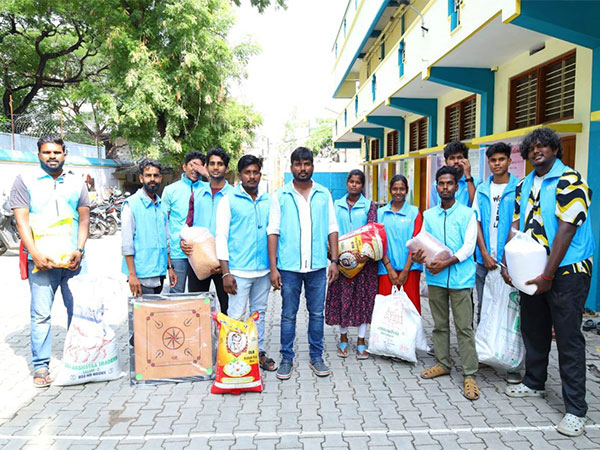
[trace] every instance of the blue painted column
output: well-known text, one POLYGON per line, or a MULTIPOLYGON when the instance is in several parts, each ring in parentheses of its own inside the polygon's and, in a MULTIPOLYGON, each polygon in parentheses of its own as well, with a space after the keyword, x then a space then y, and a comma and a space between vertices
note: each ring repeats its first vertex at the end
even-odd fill
POLYGON ((398 131, 398 141, 399 145, 398 152, 400 155, 404 154, 405 126, 405 121, 403 117, 397 116, 366 116, 366 122, 371 123, 398 131))
MULTIPOLYGON (((379 158, 382 158, 384 155, 383 148, 384 128, 366 128, 359 127, 361 128, 353 128, 351 132, 372 138, 378 139, 378 148, 379 158)), ((367 148, 367 152, 370 160, 370 142, 367 148)))
POLYGON ((435 147, 437 144, 437 98, 413 98, 391 97, 387 100, 386 105, 415 114, 428 117, 428 147, 435 147))

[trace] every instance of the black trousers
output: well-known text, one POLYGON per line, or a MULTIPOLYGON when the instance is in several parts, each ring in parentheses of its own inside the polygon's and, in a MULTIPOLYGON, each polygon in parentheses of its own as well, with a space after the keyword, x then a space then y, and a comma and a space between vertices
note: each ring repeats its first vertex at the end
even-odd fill
POLYGON ((547 378, 547 369, 552 339, 552 326, 554 325, 559 361, 559 368, 562 384, 562 394, 566 412, 583 418, 587 412, 587 404, 585 400, 586 387, 585 339, 581 330, 583 312, 591 281, 588 275, 581 273, 562 275, 559 267, 552 285, 552 289, 544 294, 531 296, 521 292, 521 330, 526 351, 525 360, 526 371, 523 383, 530 388, 538 390, 544 389, 547 378))
POLYGON ((228 295, 225 291, 223 285, 222 274, 215 274, 203 280, 198 280, 194 275, 193 279, 188 277, 188 292, 209 292, 211 280, 214 282, 215 287, 221 310, 222 314, 227 314, 228 306, 228 295))

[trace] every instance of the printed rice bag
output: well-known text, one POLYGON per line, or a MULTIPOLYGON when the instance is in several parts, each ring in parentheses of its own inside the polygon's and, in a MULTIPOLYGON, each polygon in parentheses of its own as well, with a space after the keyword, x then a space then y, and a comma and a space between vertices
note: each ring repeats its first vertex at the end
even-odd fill
POLYGON ((432 235, 423 229, 418 235, 407 241, 406 246, 412 253, 423 249, 425 258, 425 264, 427 265, 436 259, 441 258, 445 259, 452 257, 453 253, 449 248, 438 240, 432 235))
POLYGON ((195 274, 199 280, 203 280, 207 278, 211 275, 211 269, 217 269, 220 265, 216 255, 216 244, 215 239, 207 228, 201 227, 192 227, 184 226, 180 233, 180 238, 186 242, 193 245, 192 253, 187 257, 195 274))
POLYGON ((387 240, 384 225, 377 223, 370 223, 366 225, 341 236, 338 243, 339 249, 339 271, 346 277, 351 279, 357 275, 367 262, 358 262, 357 258, 362 255, 376 261, 381 260, 387 252, 387 240))
MULTIPOLYGON (((44 255, 52 260, 54 268, 67 268, 72 253, 75 249, 72 242, 71 237, 73 222, 73 217, 64 217, 60 218, 54 217, 44 214, 32 214, 30 221, 34 242, 37 249, 44 255)), ((34 273, 38 271, 37 266, 33 271, 34 273)))
POLYGON ((259 317, 259 313, 255 311, 246 322, 237 321, 221 313, 213 313, 213 319, 217 322, 219 329, 219 334, 217 356, 217 367, 215 380, 211 389, 211 393, 216 394, 230 393, 237 394, 248 391, 262 392, 263 384, 259 366, 258 332, 255 322, 259 317))
POLYGON ((105 310, 103 298, 107 293, 95 278, 85 275, 69 279, 68 284, 69 288, 73 294, 74 302, 74 308, 73 317, 65 341, 63 352, 63 366, 53 384, 61 386, 113 380, 120 378, 123 374, 120 367, 118 343, 114 332, 106 322, 104 316, 105 310))

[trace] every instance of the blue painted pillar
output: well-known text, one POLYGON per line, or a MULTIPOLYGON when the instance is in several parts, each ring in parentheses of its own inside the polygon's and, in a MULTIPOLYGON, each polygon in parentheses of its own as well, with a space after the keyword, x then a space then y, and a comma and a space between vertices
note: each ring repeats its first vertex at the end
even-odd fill
POLYGON ((428 117, 428 147, 435 147, 437 144, 437 98, 413 98, 391 97, 387 100, 386 105, 415 114, 428 117))
MULTIPOLYGON (((599 272, 600 268, 600 175, 600 157, 597 156, 600 151, 600 121, 592 121, 590 124, 587 182, 592 190, 592 201, 591 205, 590 218, 592 225, 593 234, 596 240, 596 249, 594 253, 594 258, 593 273, 590 291, 586 304, 587 307, 598 310, 600 306, 600 276, 599 272)), ((591 107, 591 112, 600 110, 600 47, 593 49, 592 78, 591 107)))
POLYGON ((398 153, 400 155, 404 154, 405 126, 405 121, 403 117, 397 116, 367 116, 366 121, 373 124, 396 130, 398 131, 398 140, 399 144, 398 153))
MULTIPOLYGON (((378 139, 378 147, 379 158, 382 158, 384 155, 383 147, 384 129, 382 128, 368 128, 353 128, 352 131, 354 133, 369 137, 371 138, 378 139)), ((367 147, 367 152, 370 160, 370 141, 367 147)))

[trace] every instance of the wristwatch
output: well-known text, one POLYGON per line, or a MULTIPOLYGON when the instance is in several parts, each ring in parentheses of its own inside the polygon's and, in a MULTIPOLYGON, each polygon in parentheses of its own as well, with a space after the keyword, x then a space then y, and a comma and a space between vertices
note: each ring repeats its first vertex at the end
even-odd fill
POLYGON ((465 178, 465 182, 474 182, 474 178, 472 177, 468 178, 465 178))
POLYGON ((339 264, 337 263, 339 263, 339 259, 331 259, 331 263, 339 264))
POLYGON ((85 252, 85 249, 83 248, 77 248, 76 250, 81 253, 82 256, 82 258, 85 252))

